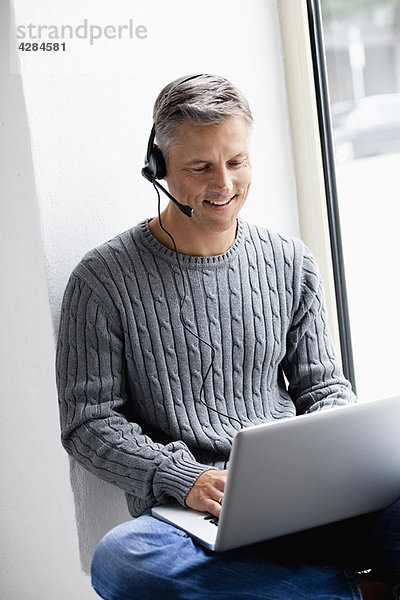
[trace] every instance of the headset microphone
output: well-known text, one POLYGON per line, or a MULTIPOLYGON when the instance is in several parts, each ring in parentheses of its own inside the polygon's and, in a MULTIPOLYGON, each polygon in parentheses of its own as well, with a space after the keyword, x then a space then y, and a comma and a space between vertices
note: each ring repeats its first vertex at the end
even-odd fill
POLYGON ((189 217, 192 217, 194 211, 189 205, 185 205, 181 203, 172 196, 167 189, 164 188, 156 179, 150 170, 147 165, 140 171, 144 177, 159 189, 165 193, 168 197, 180 210, 182 212, 189 217))

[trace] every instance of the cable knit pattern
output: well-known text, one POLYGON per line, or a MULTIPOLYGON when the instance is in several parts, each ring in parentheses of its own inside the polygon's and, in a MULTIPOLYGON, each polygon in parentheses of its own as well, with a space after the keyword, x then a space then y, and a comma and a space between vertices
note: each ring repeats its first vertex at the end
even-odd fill
POLYGON ((336 361, 327 328, 321 283, 313 257, 299 239, 288 239, 239 219, 236 240, 227 253, 213 257, 180 256, 187 291, 183 311, 186 326, 215 348, 215 361, 204 387, 204 404, 199 401, 202 382, 211 361, 211 349, 183 328, 179 314, 185 291, 175 254, 154 240, 145 221, 87 254, 73 272, 68 283, 63 301, 57 357, 57 373, 63 445, 80 463, 100 477, 126 490, 130 513, 135 517, 156 502, 174 498, 182 503, 199 475, 210 467, 226 468, 234 434, 240 427, 236 419, 246 426, 355 401, 354 397, 336 361))

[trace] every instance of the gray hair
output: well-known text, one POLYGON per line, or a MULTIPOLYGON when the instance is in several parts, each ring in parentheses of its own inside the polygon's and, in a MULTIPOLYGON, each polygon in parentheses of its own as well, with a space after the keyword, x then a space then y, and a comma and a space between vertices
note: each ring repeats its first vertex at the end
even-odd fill
POLYGON ((168 84, 160 93, 154 105, 153 116, 155 127, 157 144, 167 160, 169 148, 175 144, 177 128, 183 121, 188 120, 195 124, 203 125, 218 124, 232 117, 237 116, 243 117, 250 129, 253 122, 251 111, 247 100, 239 89, 226 79, 220 76, 210 75, 202 75, 176 85, 180 78, 168 84))

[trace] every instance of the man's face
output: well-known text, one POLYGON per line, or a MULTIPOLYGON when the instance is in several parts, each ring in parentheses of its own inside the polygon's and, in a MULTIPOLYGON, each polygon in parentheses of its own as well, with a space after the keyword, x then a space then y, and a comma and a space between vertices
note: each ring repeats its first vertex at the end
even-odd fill
POLYGON ((170 191, 180 202, 193 208, 194 214, 190 219, 193 226, 204 232, 225 232, 236 227, 236 218, 246 199, 250 187, 252 171, 249 156, 249 128, 243 117, 232 117, 217 125, 196 125, 189 121, 183 122, 177 129, 176 143, 169 149, 166 180, 170 191))

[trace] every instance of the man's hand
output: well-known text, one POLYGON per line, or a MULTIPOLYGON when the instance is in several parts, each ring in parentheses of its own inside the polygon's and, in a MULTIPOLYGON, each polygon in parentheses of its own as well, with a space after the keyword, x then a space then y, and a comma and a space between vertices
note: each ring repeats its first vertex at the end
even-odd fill
POLYGON ((223 496, 228 470, 213 470, 206 471, 199 476, 186 498, 186 505, 192 509, 210 513, 219 518, 221 508, 221 503, 223 496))

